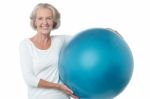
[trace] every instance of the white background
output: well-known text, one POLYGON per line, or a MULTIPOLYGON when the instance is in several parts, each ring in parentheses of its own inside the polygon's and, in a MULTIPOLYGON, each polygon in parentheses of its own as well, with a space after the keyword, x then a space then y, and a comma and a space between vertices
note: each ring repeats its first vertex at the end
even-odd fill
POLYGON ((118 31, 124 38, 129 45, 133 53, 134 59, 134 72, 132 78, 130 82, 124 91, 115 98, 116 99, 150 99, 149 88, 150 90, 150 67, 149 69, 150 63, 150 43, 149 45, 150 39, 150 3, 146 0, 21 0, 5 0, 0 2, 0 99, 27 99, 27 93, 26 86, 22 77, 19 60, 19 51, 18 49, 20 41, 25 38, 33 36, 36 32, 31 29, 29 17, 32 10, 34 6, 38 3, 43 2, 47 2, 52 4, 60 11, 61 15, 61 27, 57 30, 53 31, 52 34, 60 35, 61 34, 73 35, 85 29, 95 27, 107 27, 112 28, 118 31))

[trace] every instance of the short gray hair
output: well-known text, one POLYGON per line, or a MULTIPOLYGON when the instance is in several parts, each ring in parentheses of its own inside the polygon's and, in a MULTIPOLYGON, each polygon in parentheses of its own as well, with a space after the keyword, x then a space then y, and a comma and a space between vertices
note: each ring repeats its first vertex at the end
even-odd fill
POLYGON ((30 19, 30 23, 32 28, 36 30, 37 26, 36 28, 35 22, 37 10, 41 8, 46 8, 52 11, 54 26, 53 24, 53 29, 57 29, 60 25, 60 14, 56 8, 52 5, 47 3, 38 3, 40 4, 36 5, 31 14, 30 19))

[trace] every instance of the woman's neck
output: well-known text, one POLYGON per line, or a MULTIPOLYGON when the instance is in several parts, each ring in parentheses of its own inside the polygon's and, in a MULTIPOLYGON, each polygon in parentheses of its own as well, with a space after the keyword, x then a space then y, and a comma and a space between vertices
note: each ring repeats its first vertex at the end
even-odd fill
POLYGON ((49 34, 42 34, 38 33, 33 37, 30 39, 34 42, 35 42, 39 44, 46 45, 51 42, 51 38, 49 34))

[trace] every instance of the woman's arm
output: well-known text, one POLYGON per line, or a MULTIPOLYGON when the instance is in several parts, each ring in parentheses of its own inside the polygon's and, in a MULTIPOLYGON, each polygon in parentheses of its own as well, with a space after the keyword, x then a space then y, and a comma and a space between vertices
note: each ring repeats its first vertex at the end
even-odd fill
POLYGON ((74 95, 73 96, 73 91, 67 87, 67 86, 63 84, 59 84, 46 81, 47 80, 40 79, 39 84, 38 82, 38 87, 47 88, 52 88, 64 91, 64 92, 75 99, 78 99, 78 97, 74 95))
POLYGON ((26 41, 22 41, 19 47, 20 55, 20 60, 21 68, 23 76, 23 77, 25 81, 28 86, 37 87, 40 80, 40 79, 35 76, 33 70, 33 66, 32 57, 30 51, 29 46, 28 46, 26 41))
POLYGON ((70 96, 76 99, 78 99, 75 95, 74 97, 72 90, 68 88, 68 87, 63 84, 59 84, 50 82, 36 77, 34 73, 32 67, 33 69, 33 65, 31 53, 29 49, 29 47, 25 41, 21 42, 19 50, 20 52, 20 59, 21 67, 23 75, 23 77, 24 79, 27 84, 28 85, 34 87, 49 88, 51 88, 61 90, 63 91, 70 96))

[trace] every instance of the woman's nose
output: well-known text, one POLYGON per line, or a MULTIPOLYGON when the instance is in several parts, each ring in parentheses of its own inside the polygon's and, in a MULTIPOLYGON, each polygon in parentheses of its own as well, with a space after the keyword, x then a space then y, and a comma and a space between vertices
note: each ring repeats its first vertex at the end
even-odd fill
POLYGON ((43 22, 41 23, 46 24, 48 23, 46 19, 43 19, 43 22))

